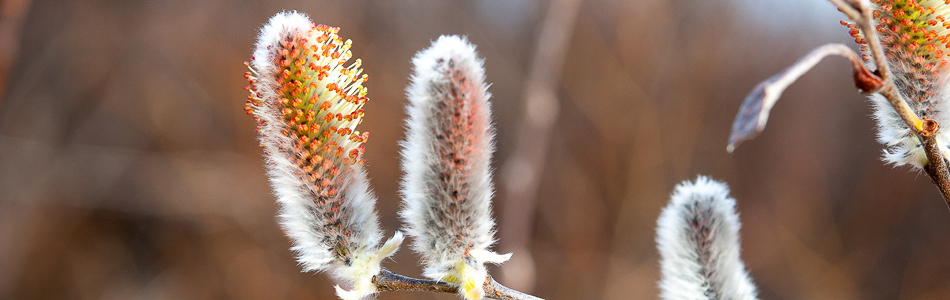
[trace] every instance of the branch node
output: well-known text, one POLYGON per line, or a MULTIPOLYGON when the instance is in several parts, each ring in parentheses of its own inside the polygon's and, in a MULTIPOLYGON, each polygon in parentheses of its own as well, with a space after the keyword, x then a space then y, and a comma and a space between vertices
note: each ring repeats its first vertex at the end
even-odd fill
POLYGON ((937 122, 931 119, 927 118, 923 118, 918 128, 920 134, 926 137, 931 136, 938 132, 940 128, 937 122))

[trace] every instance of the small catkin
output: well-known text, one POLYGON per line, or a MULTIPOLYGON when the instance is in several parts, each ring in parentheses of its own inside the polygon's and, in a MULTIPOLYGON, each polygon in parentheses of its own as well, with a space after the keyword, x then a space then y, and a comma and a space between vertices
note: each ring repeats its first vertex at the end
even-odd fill
POLYGON ((413 249, 423 257, 426 277, 458 284, 462 295, 469 299, 481 299, 484 293, 483 287, 487 274, 484 264, 505 262, 511 255, 501 255, 489 250, 494 242, 494 221, 491 215, 491 198, 493 193, 490 164, 493 147, 493 130, 491 125, 489 97, 482 62, 476 55, 475 48, 464 38, 456 36, 442 36, 427 49, 419 52, 413 59, 414 71, 406 94, 409 99, 406 140, 402 144, 403 170, 405 174, 401 190, 405 206, 401 213, 407 234, 413 237, 413 249))
POLYGON ((686 181, 676 187, 668 204, 659 217, 656 240, 661 258, 661 266, 662 278, 660 284, 661 298, 665 300, 696 300, 701 299, 720 300, 747 300, 756 299, 756 288, 746 271, 740 257, 739 234, 740 222, 735 210, 735 200, 729 196, 729 188, 723 183, 717 182, 700 175, 695 182, 686 181))

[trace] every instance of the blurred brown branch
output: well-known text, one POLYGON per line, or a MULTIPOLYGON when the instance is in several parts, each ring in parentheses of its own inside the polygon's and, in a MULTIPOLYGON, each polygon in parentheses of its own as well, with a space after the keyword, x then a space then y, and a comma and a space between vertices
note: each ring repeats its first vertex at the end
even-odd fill
POLYGON ((20 35, 22 26, 32 1, 30 0, 8 0, 0 2, 0 100, 2 100, 10 76, 10 72, 15 61, 16 53, 20 44, 20 35))
POLYGON ((827 44, 814 50, 800 59, 791 66, 757 85, 746 97, 737 114, 731 130, 727 151, 731 153, 742 142, 753 138, 765 128, 771 110, 785 89, 813 67, 825 57, 832 55, 838 55, 847 58, 852 64, 856 85, 863 91, 871 91, 879 89, 882 84, 880 78, 873 74, 863 66, 860 58, 853 50, 842 44, 827 44))
POLYGON ((538 187, 541 179, 542 168, 546 159, 553 125, 559 114, 559 106, 557 96, 557 83, 567 52, 567 48, 580 5, 579 0, 560 0, 551 2, 544 20, 541 25, 542 30, 536 46, 528 77, 525 83, 523 123, 518 126, 518 143, 512 156, 504 163, 501 172, 506 193, 501 221, 504 225, 500 230, 501 239, 505 244, 505 248, 516 254, 508 263, 501 266, 502 274, 517 289, 530 291, 534 286, 535 269, 529 246, 538 187))

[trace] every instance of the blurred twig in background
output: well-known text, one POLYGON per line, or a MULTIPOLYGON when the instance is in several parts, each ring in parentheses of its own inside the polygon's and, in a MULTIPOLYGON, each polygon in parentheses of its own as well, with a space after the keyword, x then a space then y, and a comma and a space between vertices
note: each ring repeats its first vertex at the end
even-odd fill
POLYGON ((530 249, 531 234, 537 202, 537 192, 547 159, 553 125, 559 114, 558 91, 558 82, 568 50, 568 46, 580 6, 581 0, 555 0, 550 3, 540 28, 542 28, 535 46, 527 78, 524 84, 524 100, 523 115, 517 129, 516 145, 512 155, 504 163, 501 171, 505 194, 502 207, 500 234, 504 251, 515 253, 511 260, 501 266, 502 274, 505 281, 516 290, 531 291, 534 286, 536 267, 530 249))
POLYGON ((2 100, 16 53, 19 47, 21 28, 27 12, 32 1, 30 0, 5 0, 0 5, 0 100, 2 100))

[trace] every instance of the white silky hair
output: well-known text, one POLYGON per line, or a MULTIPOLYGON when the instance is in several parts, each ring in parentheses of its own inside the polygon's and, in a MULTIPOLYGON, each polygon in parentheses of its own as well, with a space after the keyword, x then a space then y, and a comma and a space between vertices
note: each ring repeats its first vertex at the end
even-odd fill
MULTIPOLYGON (((879 94, 874 94, 869 97, 874 112, 873 116, 877 124, 877 141, 884 145, 882 160, 886 163, 896 166, 909 165, 920 171, 927 165, 928 161, 926 154, 920 141, 893 108, 885 97, 879 94)), ((950 102, 943 98, 949 96, 945 91, 936 94, 933 104, 936 108, 930 117, 940 125, 950 124, 950 102)), ((935 134, 938 148, 945 156, 950 157, 950 138, 946 129, 942 128, 935 134)))
POLYGON ((474 46, 463 37, 443 36, 413 58, 414 71, 407 89, 407 138, 402 144, 402 167, 404 174, 401 190, 404 204, 401 214, 407 234, 413 238, 413 249, 422 256, 427 277, 442 280, 476 280, 474 290, 460 291, 467 297, 480 296, 481 286, 487 274, 484 263, 500 263, 507 260, 510 255, 500 255, 488 250, 494 242, 494 221, 491 215, 491 198, 493 194, 490 165, 494 134, 490 119, 490 106, 482 59, 478 58, 474 46))
MULTIPOLYGON (((351 230, 351 235, 329 232, 323 226, 328 222, 321 208, 315 204, 317 191, 304 179, 305 172, 293 162, 299 155, 293 149, 294 139, 280 132, 290 128, 282 119, 277 103, 281 97, 279 93, 278 74, 280 67, 273 62, 282 49, 280 41, 289 39, 297 41, 313 28, 313 23, 306 15, 295 12, 281 12, 272 17, 261 29, 251 63, 251 67, 257 80, 255 92, 262 105, 254 107, 254 114, 265 124, 259 128, 261 144, 264 150, 268 177, 279 204, 279 219, 284 230, 293 241, 292 249, 304 271, 329 271, 331 276, 340 281, 346 288, 337 287, 338 295, 344 299, 360 299, 375 293, 375 286, 371 281, 373 276, 379 273, 381 260, 395 252, 403 238, 399 232, 383 246, 378 246, 382 235, 375 210, 376 196, 371 192, 364 167, 358 164, 339 164, 340 172, 333 181, 340 187, 337 196, 345 199, 343 206, 345 211, 340 218, 347 228, 351 230), (346 246, 350 260, 345 262, 340 259, 335 247, 342 244, 346 246)), ((327 80, 333 80, 340 74, 331 74, 327 80)))
POLYGON ((669 203, 659 217, 656 240, 661 258, 661 266, 662 278, 660 282, 661 298, 665 300, 697 300, 701 299, 730 300, 756 299, 756 288, 746 271, 740 256, 739 234, 740 224, 738 216, 735 211, 735 200, 729 196, 729 190, 726 184, 712 180, 704 176, 700 176, 693 182, 686 181, 676 186, 669 203))
MULTIPOLYGON (((950 68, 942 65, 940 57, 944 54, 936 55, 936 60, 922 63, 911 60, 918 54, 908 53, 907 45, 901 42, 896 45, 883 42, 884 52, 895 51, 887 55, 887 66, 891 71, 894 84, 898 92, 907 103, 908 107, 919 117, 931 119, 941 126, 950 126, 950 91, 950 78, 947 74, 950 68), (928 63, 935 65, 932 69, 920 70, 928 63)), ((884 147, 881 160, 886 163, 898 166, 910 165, 916 170, 922 170, 929 163, 920 140, 897 113, 884 96, 876 93, 869 96, 877 126, 877 139, 884 147)), ((918 0, 918 6, 931 9, 926 18, 921 17, 919 21, 927 23, 928 19, 935 22, 930 32, 944 37, 949 30, 941 19, 950 17, 950 6, 939 0, 918 0)), ((950 155, 950 136, 945 128, 940 128, 935 134, 938 149, 945 157, 950 155)), ((935 46, 938 52, 950 51, 945 44, 935 39, 919 47, 935 46)), ((877 10, 881 8, 882 2, 873 3, 865 3, 877 10)), ((884 36, 901 34, 889 31, 879 32, 884 36)), ((875 69, 874 63, 869 61, 867 64, 870 69, 875 69)), ((864 47, 865 55, 870 55, 868 48, 864 47)), ((891 36, 892 39, 903 39, 903 37, 891 36)))
POLYGON ((922 145, 918 139, 906 125, 889 103, 885 97, 879 94, 874 94, 869 97, 874 112, 873 116, 877 123, 877 139, 884 147, 881 159, 885 162, 897 166, 910 165, 916 168, 922 168, 928 161, 922 145))

